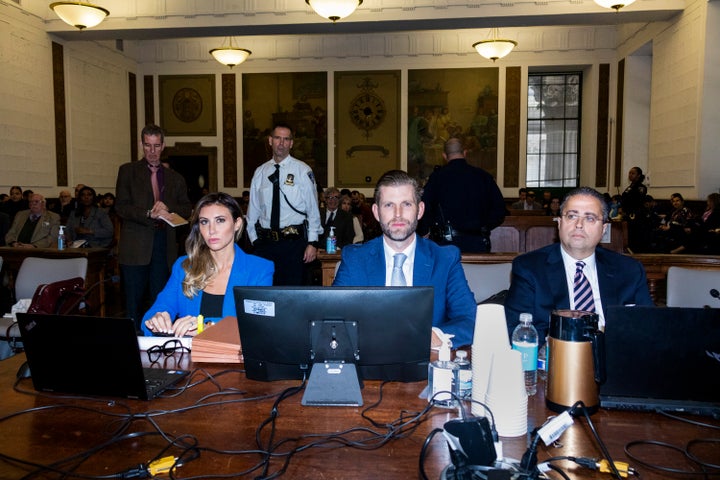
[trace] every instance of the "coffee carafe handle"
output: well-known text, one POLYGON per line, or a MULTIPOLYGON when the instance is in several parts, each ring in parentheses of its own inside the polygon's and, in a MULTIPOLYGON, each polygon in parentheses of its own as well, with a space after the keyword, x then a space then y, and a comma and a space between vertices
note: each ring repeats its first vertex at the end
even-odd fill
POLYGON ((588 334, 591 340, 594 370, 594 379, 598 384, 602 384, 606 381, 605 348, 605 339, 604 332, 596 330, 588 334))

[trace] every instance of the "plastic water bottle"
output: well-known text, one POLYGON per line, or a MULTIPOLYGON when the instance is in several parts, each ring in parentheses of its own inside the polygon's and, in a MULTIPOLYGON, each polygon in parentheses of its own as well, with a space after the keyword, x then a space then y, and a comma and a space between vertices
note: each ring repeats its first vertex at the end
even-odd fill
POLYGON ((524 373, 526 390, 528 395, 532 395, 536 394, 537 388, 537 372, 538 350, 538 332, 532 324, 532 315, 529 313, 520 313, 520 322, 513 332, 512 337, 512 348, 519 351, 522 355, 522 365, 524 373))
POLYGON ((64 250, 66 245, 66 239, 64 230, 65 226, 60 225, 59 228, 58 238, 57 240, 58 250, 64 250))
POLYGON ((330 232, 327 237, 326 240, 326 252, 330 254, 333 254, 337 252, 336 236, 335 235, 334 228, 336 227, 330 227, 330 232))
POLYGON ((458 368, 456 364, 450 360, 450 350, 451 344, 449 338, 445 338, 440 348, 437 361, 431 362, 428 367, 428 401, 437 406, 448 408, 452 408, 457 405, 456 398, 458 394, 458 368))
POLYGON ((472 392, 472 375, 471 362, 469 361, 467 352, 463 350, 457 350, 454 362, 458 368, 458 396, 462 399, 466 399, 471 398, 472 392))

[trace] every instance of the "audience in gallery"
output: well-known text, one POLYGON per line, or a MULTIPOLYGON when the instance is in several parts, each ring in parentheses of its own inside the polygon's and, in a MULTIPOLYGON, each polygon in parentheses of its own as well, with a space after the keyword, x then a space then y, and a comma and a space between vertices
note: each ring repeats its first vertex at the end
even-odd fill
POLYGON ((244 222, 242 212, 237 202, 228 194, 220 192, 206 195, 195 206, 190 222, 190 232, 185 243, 187 255, 177 259, 173 266, 170 278, 150 309, 143 316, 142 328, 145 335, 151 335, 155 332, 179 336, 198 334, 198 322, 205 319, 217 321, 223 318, 236 316, 235 302, 232 288, 237 285, 256 286, 271 286, 274 268, 272 261, 244 253, 237 245, 244 222))
POLYGON ((561 201, 560 197, 556 195, 552 195, 546 210, 546 215, 556 217, 560 216, 560 207, 561 201))
POLYGON ((519 189, 518 194, 519 198, 517 202, 516 202, 511 205, 511 209, 520 210, 542 210, 543 208, 542 204, 541 204, 535 200, 535 192, 532 190, 523 187, 519 189))
POLYGON ((323 194, 324 202, 324 206, 320 208, 320 218, 323 231, 319 238, 320 248, 325 248, 327 238, 330 233, 331 226, 333 227, 336 240, 336 244, 337 248, 342 249, 347 245, 353 243, 354 235, 353 222, 354 216, 340 207, 340 190, 332 186, 325 189, 323 194))
POLYGON ((78 207, 70 213, 65 231, 68 242, 79 240, 83 240, 91 247, 108 247, 111 243, 113 239, 114 229, 113 223, 106 211, 98 207, 96 203, 96 192, 92 187, 84 186, 79 190, 79 197, 80 203, 78 207))
POLYGON ((671 213, 662 220, 660 225, 653 233, 651 241, 651 250, 656 253, 680 253, 684 251, 686 242, 691 231, 691 225, 695 218, 694 214, 685 204, 683 196, 679 193, 674 193, 670 196, 673 209, 671 213))

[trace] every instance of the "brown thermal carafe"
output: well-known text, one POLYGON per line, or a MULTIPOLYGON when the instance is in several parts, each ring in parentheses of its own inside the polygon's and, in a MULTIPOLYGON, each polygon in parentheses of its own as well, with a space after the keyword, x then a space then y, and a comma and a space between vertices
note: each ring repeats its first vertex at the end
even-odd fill
POLYGON ((547 407, 556 412, 562 412, 573 406, 577 401, 582 401, 589 413, 595 413, 599 404, 599 385, 605 381, 604 342, 604 333, 598 329, 598 315, 594 313, 574 310, 554 310, 551 315, 547 349, 547 378, 545 395, 547 407))

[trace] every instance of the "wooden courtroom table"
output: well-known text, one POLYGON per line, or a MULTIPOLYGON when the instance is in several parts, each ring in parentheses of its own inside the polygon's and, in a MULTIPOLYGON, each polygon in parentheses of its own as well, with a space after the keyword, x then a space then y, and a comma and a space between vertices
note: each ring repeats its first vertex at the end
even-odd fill
POLYGON ((3 271, 8 271, 13 279, 17 273, 24 259, 28 257, 36 257, 54 259, 85 257, 88 261, 85 282, 86 290, 92 289, 88 294, 88 303, 91 309, 88 313, 105 316, 105 268, 109 251, 107 248, 68 248, 61 250, 54 248, 28 248, 0 247, 0 256, 3 260, 3 271))
MULTIPOLYGON (((265 478, 260 469, 244 475, 238 474, 264 459, 263 454, 247 451, 257 449, 256 430, 270 415, 277 397, 257 398, 278 393, 301 382, 295 381, 265 383, 249 381, 240 372, 220 373, 238 366, 201 364, 204 371, 192 375, 193 387, 175 396, 146 402, 115 399, 66 399, 50 396, 35 396, 30 379, 21 379, 18 387, 31 393, 20 393, 13 390, 17 369, 24 360, 24 353, 0 362, 0 479, 38 479, 65 478, 60 473, 23 476, 33 469, 8 459, 20 459, 45 465, 90 451, 118 434, 132 437, 76 460, 57 466, 84 475, 108 475, 134 467, 157 455, 167 445, 157 430, 173 438, 182 436, 202 449, 200 456, 178 469, 174 478, 207 478, 212 475, 234 474, 231 478, 265 478), (210 374, 215 375, 217 386, 209 382, 200 383, 210 374), (221 389, 226 395, 203 398, 221 389), (146 419, 147 412, 156 412, 150 417, 157 428, 146 419), (62 404, 63 408, 41 409, 62 404), (133 420, 125 421, 130 413, 134 414, 133 420)), ((456 416, 458 411, 434 408, 416 430, 407 431, 405 437, 394 439, 375 449, 339 447, 337 443, 298 451, 290 460, 283 479, 419 479, 419 456, 428 433, 456 416)), ((367 382, 363 391, 365 407, 304 407, 300 404, 302 392, 285 399, 278 404, 273 442, 276 454, 358 426, 384 433, 383 427, 375 427, 361 417, 361 410, 379 400, 379 382, 367 382), (300 438, 311 433, 320 436, 300 438)), ((591 417, 595 427, 615 460, 628 461, 622 449, 630 441, 643 439, 663 441, 683 448, 691 439, 718 436, 712 430, 675 421, 654 413, 633 413, 601 410, 591 417)), ((420 411, 427 403, 418 397, 426 382, 404 384, 392 383, 385 385, 380 406, 366 413, 377 422, 387 423, 400 417, 402 411, 420 411)), ((553 448, 545 447, 540 441, 539 460, 562 455, 600 457, 601 453, 584 419, 577 419, 553 448)), ((428 478, 436 480, 449 461, 445 442, 439 434, 431 441, 425 466, 428 478)), ((645 460, 676 468, 690 468, 677 454, 663 450, 646 448, 634 451, 645 460)), ((540 425, 552 412, 545 410, 541 384, 537 395, 530 398, 529 415, 530 428, 540 425)), ((503 438, 505 456, 519 459, 526 450, 526 437, 503 438)), ((573 479, 611 479, 610 475, 559 463, 573 479)), ((630 461, 644 479, 686 478, 657 472, 630 461)), ((284 467, 285 456, 274 456, 265 475, 277 473, 284 467)), ((369 435, 367 431, 359 431, 343 437, 358 442, 369 435)), ((707 461, 720 458, 717 448, 703 457, 707 461)), ((270 440, 269 426, 260 435, 264 446, 270 440)), ((88 356, 100 354, 89 349, 88 356)))

